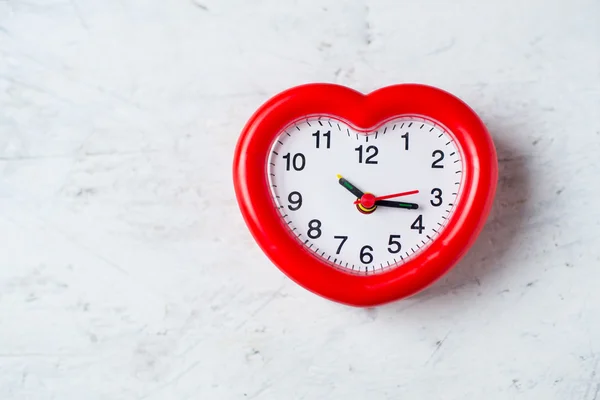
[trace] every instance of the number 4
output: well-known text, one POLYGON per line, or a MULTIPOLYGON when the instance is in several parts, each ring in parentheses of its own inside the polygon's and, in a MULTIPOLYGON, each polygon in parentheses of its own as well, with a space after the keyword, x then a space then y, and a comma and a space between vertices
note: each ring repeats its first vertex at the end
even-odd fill
POLYGON ((413 223, 411 226, 411 229, 418 230, 420 235, 422 232, 425 228, 423 225, 423 218, 422 220, 423 215, 421 213, 413 223))

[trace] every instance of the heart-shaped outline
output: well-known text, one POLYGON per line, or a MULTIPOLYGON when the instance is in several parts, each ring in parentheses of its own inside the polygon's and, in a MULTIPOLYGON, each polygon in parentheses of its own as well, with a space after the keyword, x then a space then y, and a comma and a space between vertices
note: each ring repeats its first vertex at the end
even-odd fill
POLYGON ((272 97, 257 110, 244 127, 235 150, 233 169, 234 188, 241 212, 250 232, 267 257, 287 276, 305 289, 331 300, 352 306, 374 306, 410 296, 426 288, 452 268, 473 244, 484 225, 491 208, 497 185, 498 171, 496 152, 492 139, 482 121, 470 107, 452 94, 434 87, 420 84, 401 84, 384 87, 366 95, 341 85, 325 83, 313 83, 294 87, 272 97), (434 121, 453 135, 461 151, 464 164, 462 194, 454 212, 440 236, 424 251, 398 268, 371 275, 356 275, 334 268, 318 259, 294 238, 273 205, 268 185, 266 166, 271 145, 284 128, 293 121, 312 115, 324 115, 337 117, 356 127, 369 130, 393 118, 406 115, 418 116, 434 121))

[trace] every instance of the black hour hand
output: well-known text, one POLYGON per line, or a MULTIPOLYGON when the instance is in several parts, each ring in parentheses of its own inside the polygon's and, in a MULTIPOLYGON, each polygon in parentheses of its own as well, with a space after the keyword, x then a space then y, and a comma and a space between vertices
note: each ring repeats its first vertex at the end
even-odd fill
POLYGON ((340 175, 339 174, 337 175, 339 184, 349 191, 350 192, 357 198, 361 198, 364 194, 364 193, 353 185, 340 175))

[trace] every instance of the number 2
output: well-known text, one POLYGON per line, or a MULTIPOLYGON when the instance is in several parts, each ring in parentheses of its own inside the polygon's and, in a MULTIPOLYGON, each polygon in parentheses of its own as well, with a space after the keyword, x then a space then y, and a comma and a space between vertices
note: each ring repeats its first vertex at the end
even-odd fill
POLYGON ((435 158, 437 154, 438 158, 435 160, 434 160, 431 166, 431 168, 444 168, 444 166, 439 163, 444 159, 444 155, 443 151, 439 150, 435 150, 432 154, 432 158, 433 156, 435 158))

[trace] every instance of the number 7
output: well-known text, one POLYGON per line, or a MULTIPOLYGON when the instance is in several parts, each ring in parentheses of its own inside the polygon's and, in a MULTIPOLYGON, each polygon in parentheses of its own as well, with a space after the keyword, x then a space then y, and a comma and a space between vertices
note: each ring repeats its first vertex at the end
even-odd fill
POLYGON ((341 242, 338 247, 336 252, 336 256, 338 253, 339 255, 344 244, 348 238, 348 236, 334 236, 334 239, 341 239, 341 242))

